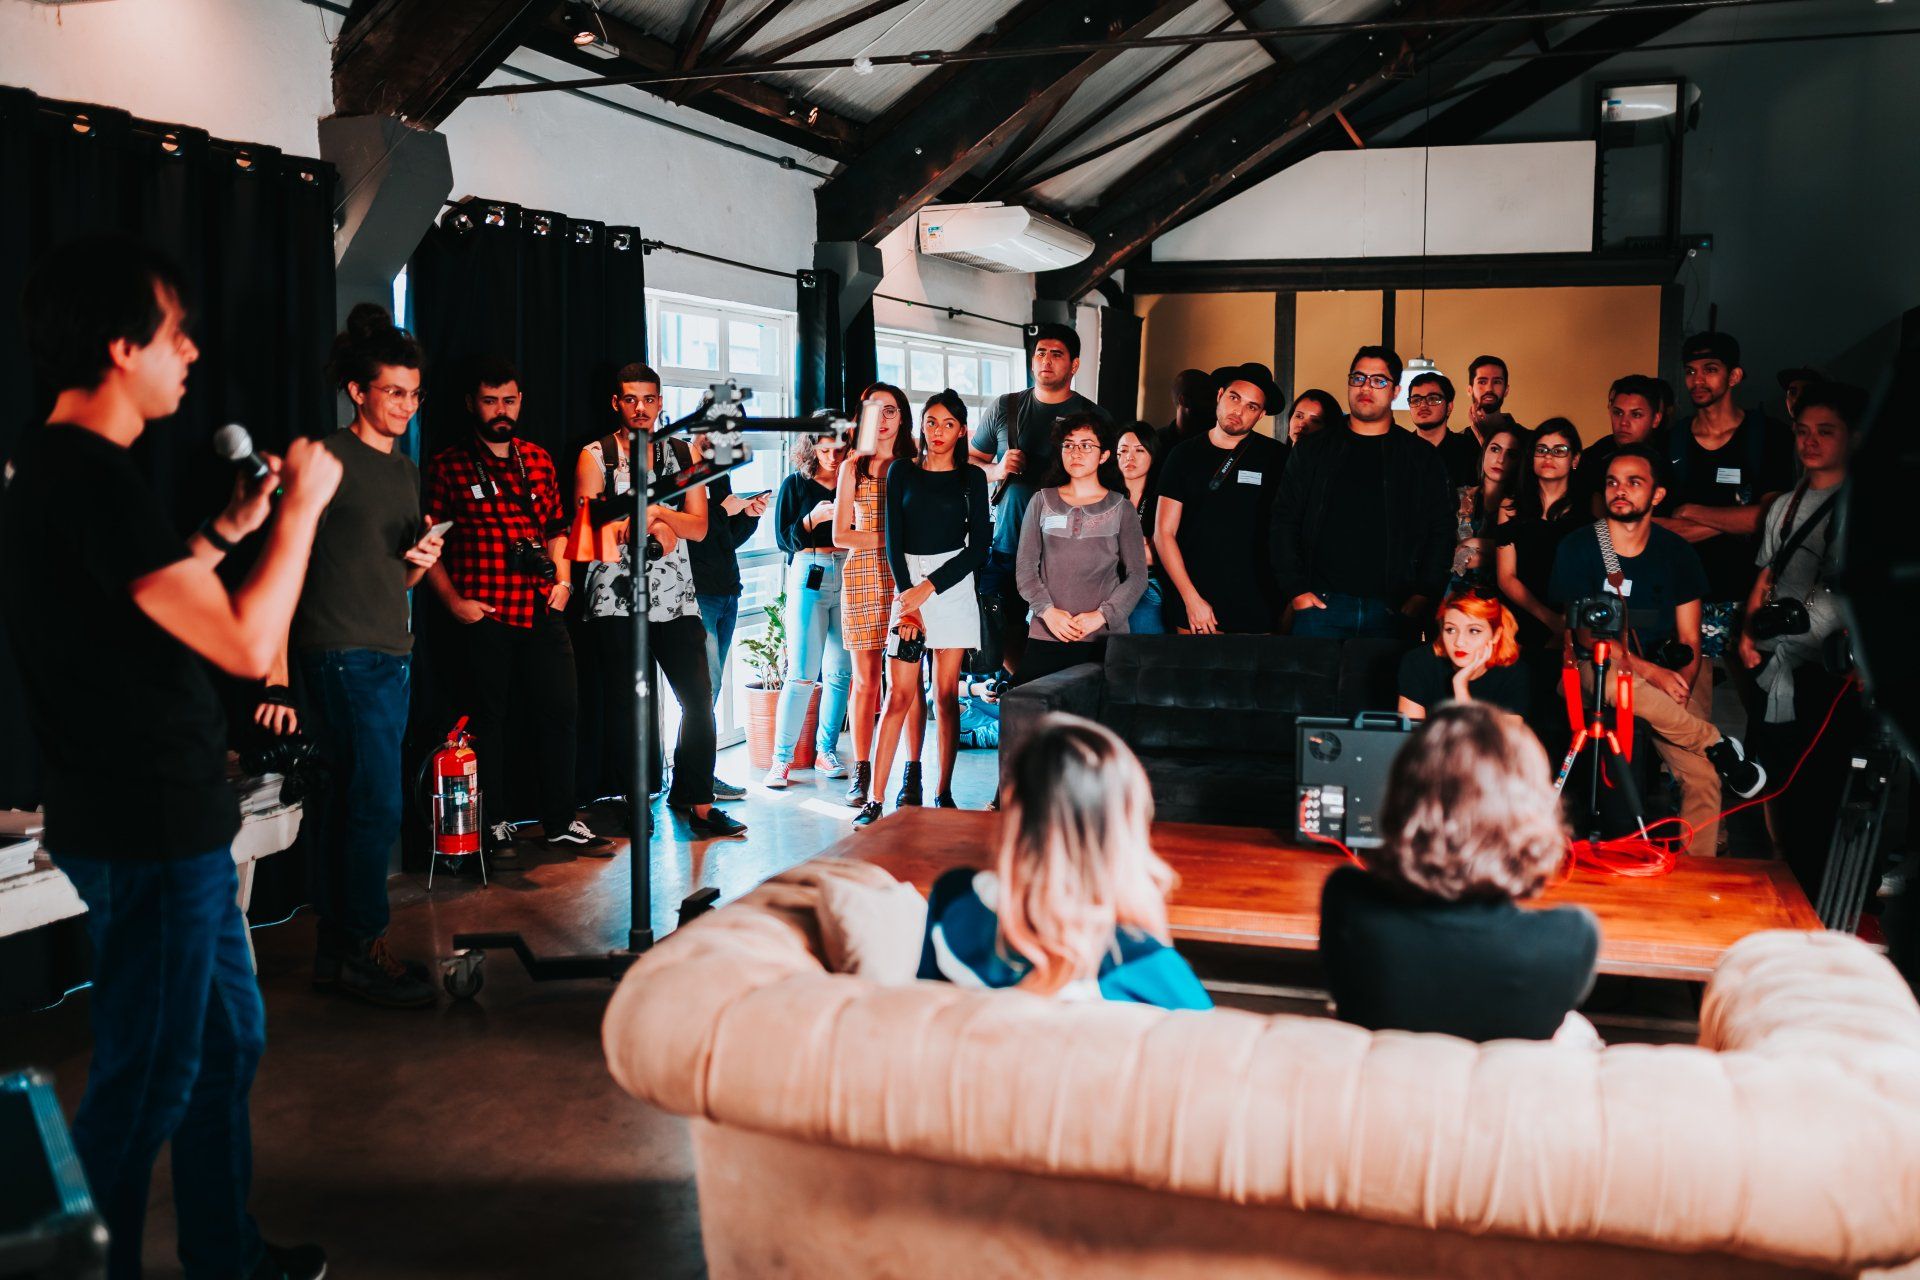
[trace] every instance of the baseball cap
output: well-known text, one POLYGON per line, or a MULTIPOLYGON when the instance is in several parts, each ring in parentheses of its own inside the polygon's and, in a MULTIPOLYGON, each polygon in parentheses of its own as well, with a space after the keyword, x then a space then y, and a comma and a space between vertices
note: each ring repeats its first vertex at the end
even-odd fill
POLYGON ((1827 380, 1824 373, 1808 365, 1801 365, 1781 370, 1777 375, 1778 384, 1782 390, 1787 390, 1793 382, 1823 382, 1827 380))
POLYGON ((1742 367, 1739 343, 1732 335, 1718 331, 1708 331, 1689 336, 1683 344, 1682 363, 1700 359, 1715 359, 1730 368, 1742 367))

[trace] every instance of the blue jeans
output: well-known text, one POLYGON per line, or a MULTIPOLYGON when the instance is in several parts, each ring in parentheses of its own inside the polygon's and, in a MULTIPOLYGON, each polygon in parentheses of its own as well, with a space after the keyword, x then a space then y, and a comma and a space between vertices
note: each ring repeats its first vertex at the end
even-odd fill
POLYGON ((383 936, 389 923, 388 875, 391 851, 400 833, 404 786, 401 751, 409 704, 410 658, 364 649, 303 652, 298 657, 310 702, 308 726, 329 769, 330 784, 323 804, 308 806, 308 830, 315 850, 313 887, 321 951, 339 951, 345 942, 364 943, 383 936))
POLYGON ((740 596, 736 593, 731 595, 714 595, 700 594, 696 596, 706 634, 706 656, 713 698, 716 705, 723 687, 723 675, 738 616, 740 596))
POLYGON ((1318 592, 1319 597, 1327 604, 1324 609, 1299 609, 1294 612, 1291 635, 1343 639, 1370 638, 1393 638, 1401 634, 1400 614, 1384 600, 1332 592, 1318 592))
POLYGON ((1167 633, 1163 610, 1163 599, 1157 582, 1149 578, 1146 590, 1130 614, 1128 620, 1128 633, 1138 635, 1167 633))
POLYGON ((788 672, 777 710, 774 756, 777 765, 791 764, 815 682, 826 685, 819 711, 815 749, 825 752, 834 749, 847 710, 852 676, 852 661, 842 639, 840 605, 842 556, 821 552, 797 553, 788 567, 785 587, 788 672), (820 570, 819 586, 810 588, 807 582, 816 569, 820 570))
POLYGON ((188 1280, 228 1280, 248 1274, 263 1254, 258 1230, 246 1207, 252 1168, 248 1094, 264 1045, 264 1009, 251 965, 231 849, 225 846, 200 855, 153 861, 53 857, 88 907, 86 924, 94 951, 91 1014, 94 1043, 88 1081, 72 1127, 75 1147, 110 1235, 109 1280, 137 1280, 152 1167, 162 1146, 170 1142, 180 1259, 188 1280))

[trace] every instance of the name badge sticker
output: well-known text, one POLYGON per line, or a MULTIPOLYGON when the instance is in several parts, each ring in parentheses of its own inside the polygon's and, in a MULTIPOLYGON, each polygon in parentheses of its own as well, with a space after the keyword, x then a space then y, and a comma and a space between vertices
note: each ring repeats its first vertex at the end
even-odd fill
POLYGON ((1069 526, 1069 516, 1062 514, 1051 514, 1043 517, 1042 524, 1043 532, 1065 532, 1069 526))
POLYGON ((1742 484, 1742 469, 1737 467, 1717 467, 1715 484, 1738 486, 1742 484))
POLYGON ((1607 593, 1616 594, 1624 598, 1630 597, 1633 584, 1632 579, 1624 579, 1617 591, 1611 581, 1603 582, 1602 587, 1603 592, 1607 593))
POLYGON ((478 484, 470 486, 470 491, 473 498, 477 500, 484 500, 485 496, 485 491, 481 485, 478 484))
POLYGON ((1257 486, 1263 483, 1263 473, 1259 471, 1241 471, 1237 473, 1237 483, 1257 486))

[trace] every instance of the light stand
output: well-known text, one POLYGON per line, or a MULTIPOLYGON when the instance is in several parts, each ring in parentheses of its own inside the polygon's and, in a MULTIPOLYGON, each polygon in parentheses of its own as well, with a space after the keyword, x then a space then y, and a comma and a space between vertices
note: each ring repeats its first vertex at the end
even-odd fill
MULTIPOLYGON (((1594 751, 1589 780, 1589 793, 1583 830, 1586 837, 1595 847, 1605 838, 1600 824, 1599 791, 1603 767, 1613 765, 1611 776, 1624 794, 1643 838, 1648 835, 1644 809, 1631 769, 1630 759, 1616 732, 1605 724, 1606 701, 1604 695, 1611 673, 1613 641, 1597 640, 1594 645, 1593 662, 1596 677, 1589 711, 1583 690, 1581 696, 1581 717, 1570 748, 1561 765, 1553 788, 1557 797, 1561 794, 1579 754, 1590 745, 1594 751)), ((1614 704, 1621 723, 1632 723, 1632 683, 1623 680, 1614 704)), ((1571 687, 1568 696, 1570 713, 1573 707, 1571 687)))
MULTIPOLYGON (((651 872, 649 850, 652 823, 649 775, 653 728, 646 553, 646 508, 708 485, 753 459, 741 433, 816 434, 852 428, 852 420, 824 414, 810 417, 747 419, 741 409, 751 392, 730 381, 713 385, 693 414, 650 433, 642 447, 650 451, 654 442, 684 433, 698 433, 707 439, 700 459, 687 469, 641 483, 647 454, 635 449, 630 464, 632 505, 629 544, 634 547, 630 610, 633 631, 633 687, 635 703, 635 755, 630 787, 630 920, 626 947, 599 955, 545 957, 535 954, 518 932, 457 933, 452 940, 456 955, 447 963, 461 972, 461 982, 448 981, 448 989, 461 997, 476 993, 484 981, 480 958, 489 950, 511 950, 534 981, 598 978, 617 980, 653 944, 651 872)), ((680 906, 682 924, 714 905, 718 891, 706 887, 688 896, 680 906)))

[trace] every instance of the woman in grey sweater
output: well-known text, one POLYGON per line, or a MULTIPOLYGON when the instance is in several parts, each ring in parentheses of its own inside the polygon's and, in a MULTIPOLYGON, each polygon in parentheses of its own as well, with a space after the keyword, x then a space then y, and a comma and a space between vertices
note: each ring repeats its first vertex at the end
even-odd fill
POLYGON ((1048 486, 1035 493, 1025 516, 1016 561, 1016 577, 1021 596, 1030 606, 1029 642, 1013 681, 1021 685, 1078 663, 1101 660, 1107 635, 1127 633, 1129 614, 1146 589, 1148 568, 1138 518, 1114 463, 1111 429, 1092 413, 1075 413, 1061 416, 1054 426, 1054 467, 1048 486))

